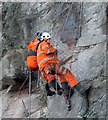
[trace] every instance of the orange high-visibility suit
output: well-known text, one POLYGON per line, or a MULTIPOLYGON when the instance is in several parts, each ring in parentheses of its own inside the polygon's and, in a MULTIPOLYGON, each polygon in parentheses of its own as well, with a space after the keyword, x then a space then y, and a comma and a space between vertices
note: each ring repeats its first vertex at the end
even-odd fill
POLYGON ((28 46, 27 47, 29 52, 32 48, 33 51, 37 52, 36 48, 39 42, 38 38, 36 38, 36 39, 30 42, 28 46))
MULTIPOLYGON (((36 55, 28 55, 26 61, 28 69, 31 70, 35 71, 37 74, 39 69, 38 67, 37 60, 37 55, 36 57, 37 53, 37 50, 36 49, 39 42, 40 41, 36 38, 35 40, 31 41, 29 45, 27 46, 28 50, 29 53, 31 49, 33 51, 34 51, 36 55)), ((45 80, 49 81, 55 79, 55 76, 53 76, 50 74, 44 74, 44 76, 43 80, 45 80)))
MULTIPOLYGON (((57 74, 58 74, 60 78, 60 82, 62 83, 64 82, 68 82, 68 84, 72 87, 73 87, 78 84, 78 80, 74 77, 70 71, 64 67, 60 66, 60 63, 56 54, 56 51, 50 43, 47 43, 47 41, 44 41, 40 43, 37 51, 37 60, 38 66, 40 70, 45 72, 47 74, 51 72, 51 69, 55 69, 56 73, 57 74)), ((47 82, 52 82, 52 80, 51 80, 47 82)))
MULTIPOLYGON (((37 58, 37 56, 35 55, 30 55, 30 53, 27 57, 26 61, 27 65, 27 66, 30 70, 34 70, 34 71, 38 72, 37 58)), ((27 47, 28 48, 28 52, 29 54, 31 49, 33 51, 37 54, 36 48, 38 43, 39 43, 39 40, 36 38, 35 40, 31 41, 27 47)))

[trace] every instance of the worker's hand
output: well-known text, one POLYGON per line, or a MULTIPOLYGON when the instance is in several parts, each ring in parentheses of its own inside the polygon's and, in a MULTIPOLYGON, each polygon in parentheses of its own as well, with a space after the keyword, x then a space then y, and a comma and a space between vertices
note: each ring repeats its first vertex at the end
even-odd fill
POLYGON ((59 54, 58 53, 57 48, 55 51, 55 55, 59 54))

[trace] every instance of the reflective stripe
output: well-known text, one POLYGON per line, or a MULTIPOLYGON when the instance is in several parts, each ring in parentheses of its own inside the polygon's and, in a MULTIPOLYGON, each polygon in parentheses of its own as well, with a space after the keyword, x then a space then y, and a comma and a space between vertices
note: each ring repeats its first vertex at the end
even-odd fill
POLYGON ((53 57, 47 58, 42 59, 39 63, 38 65, 40 68, 40 65, 44 62, 48 60, 51 60, 55 58, 54 55, 53 57))
POLYGON ((51 53, 50 52, 50 50, 48 48, 47 54, 51 53))
POLYGON ((64 74, 66 74, 67 69, 65 67, 63 73, 64 74))
POLYGON ((45 45, 41 48, 44 49, 46 47, 48 47, 48 45, 45 45))
POLYGON ((61 73, 63 68, 62 65, 59 70, 59 73, 61 73))
POLYGON ((42 51, 38 53, 37 56, 44 53, 42 52, 44 51, 42 51))
POLYGON ((51 75, 47 77, 49 79, 55 76, 51 75))

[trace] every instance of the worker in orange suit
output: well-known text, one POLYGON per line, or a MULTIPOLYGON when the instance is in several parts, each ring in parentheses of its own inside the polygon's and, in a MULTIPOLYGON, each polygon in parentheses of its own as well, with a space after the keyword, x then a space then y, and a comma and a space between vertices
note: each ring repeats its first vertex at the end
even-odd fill
MULTIPOLYGON (((52 76, 55 75, 59 75, 60 79, 60 82, 64 91, 67 95, 68 98, 69 96, 69 92, 70 94, 69 89, 70 91, 69 86, 72 88, 74 88, 79 91, 80 94, 84 97, 88 96, 87 95, 86 93, 87 93, 85 89, 78 81, 70 71, 66 68, 62 66, 60 66, 60 61, 58 59, 57 54, 57 50, 52 46, 50 42, 51 38, 50 34, 48 32, 44 32, 40 34, 41 38, 41 42, 42 41, 39 45, 37 51, 37 63, 40 71, 44 72, 46 74, 51 74, 52 76)), ((56 83, 57 79, 49 79, 48 81, 51 86, 55 89, 56 89, 56 83)))
MULTIPOLYGON (((38 43, 39 45, 40 40, 39 33, 37 33, 37 35, 36 39, 30 42, 27 47, 28 49, 28 55, 26 61, 26 62, 28 69, 34 71, 36 73, 38 73, 39 67, 38 69, 37 60, 37 49, 36 51, 37 47, 38 43)), ((55 94, 55 92, 50 90, 48 83, 47 83, 45 87, 47 92, 47 96, 51 96, 55 94)), ((49 78, 52 79, 56 78, 54 77, 56 76, 52 76, 48 74, 45 74, 43 78, 43 80, 49 81, 48 80, 49 78)))

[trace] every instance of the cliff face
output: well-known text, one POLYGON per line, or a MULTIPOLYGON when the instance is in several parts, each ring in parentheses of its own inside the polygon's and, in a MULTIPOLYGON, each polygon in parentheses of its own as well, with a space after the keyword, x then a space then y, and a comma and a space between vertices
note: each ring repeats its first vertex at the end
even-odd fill
MULTIPOLYGON (((73 54, 73 58, 66 63, 65 66, 66 67, 71 70, 71 71, 80 82, 85 86, 88 82, 92 82, 92 87, 90 91, 89 98, 89 108, 87 112, 82 111, 83 106, 80 105, 82 100, 79 94, 75 90, 75 94, 71 97, 72 110, 67 114, 65 102, 63 96, 57 96, 48 97, 47 102, 47 106, 44 111, 46 117, 65 118, 63 117, 75 118, 80 117, 84 115, 88 118, 106 118, 106 82, 107 78, 106 73, 106 58, 107 46, 106 41, 107 27, 106 29, 107 23, 107 16, 106 18, 107 5, 106 3, 96 2, 98 3, 88 2, 81 3, 75 2, 71 3, 55 2, 43 3, 45 2, 29 3, 2 3, 2 33, 3 37, 2 48, 2 56, 1 60, 2 64, 2 71, 4 71, 2 75, 2 79, 6 76, 11 77, 16 75, 16 69, 18 74, 19 75, 24 72, 24 76, 26 76, 25 63, 26 43, 32 39, 34 39, 34 33, 38 31, 49 31, 52 37, 52 41, 51 41, 54 46, 58 51, 59 59, 63 59, 73 54), (21 64, 18 62, 16 62, 16 56, 14 56, 20 52, 21 55, 20 60, 21 64), (9 56, 13 59, 10 60, 5 56, 9 56), (12 71, 13 69, 13 74, 7 74, 12 71), (8 61, 4 63, 3 61, 8 61)), ((32 117, 37 117, 37 112, 32 115, 32 117)), ((38 104, 34 102, 34 107, 38 104)), ((42 116, 40 114, 38 117, 42 116)), ((22 116, 17 116, 20 117, 22 116)))

